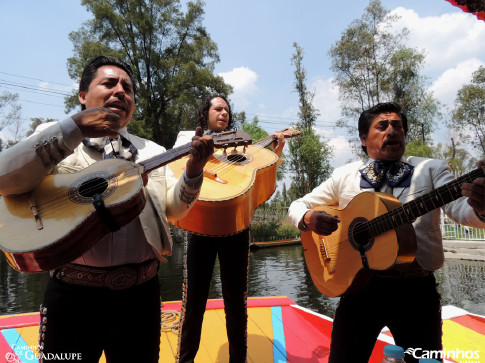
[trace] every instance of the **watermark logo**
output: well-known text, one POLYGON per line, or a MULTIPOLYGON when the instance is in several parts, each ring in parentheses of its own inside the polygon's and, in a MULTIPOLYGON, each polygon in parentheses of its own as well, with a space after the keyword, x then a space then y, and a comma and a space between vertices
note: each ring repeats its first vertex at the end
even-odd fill
POLYGON ((81 353, 46 353, 40 352, 36 353, 32 350, 25 350, 22 352, 17 352, 17 354, 10 352, 6 353, 5 357, 7 363, 21 363, 19 355, 24 359, 30 361, 36 362, 40 360, 49 361, 79 361, 83 359, 81 353))
POLYGON ((21 363, 20 359, 13 353, 9 352, 7 352, 5 358, 7 363, 21 363))
POLYGON ((459 349, 451 350, 424 350, 421 348, 409 348, 405 350, 405 353, 410 355, 416 359, 424 358, 437 359, 452 359, 460 363, 480 363, 480 350, 467 350, 467 351, 459 349))

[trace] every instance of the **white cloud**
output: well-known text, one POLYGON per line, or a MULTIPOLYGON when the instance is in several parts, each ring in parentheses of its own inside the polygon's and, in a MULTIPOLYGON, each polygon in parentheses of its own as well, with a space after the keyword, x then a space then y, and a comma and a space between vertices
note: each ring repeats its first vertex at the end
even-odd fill
POLYGON ((40 81, 37 86, 39 90, 45 91, 60 92, 70 93, 73 91, 77 91, 79 87, 79 83, 78 82, 74 82, 71 86, 65 85, 61 85, 45 81, 40 81))
POLYGON ((444 104, 450 107, 453 107, 457 93, 457 92, 462 86, 471 82, 471 76, 473 72, 477 70, 480 65, 485 66, 485 62, 476 58, 473 58, 460 63, 453 67, 448 69, 439 76, 432 84, 430 88, 436 98, 440 100, 444 104))
POLYGON ((251 103, 250 99, 258 89, 256 82, 258 78, 257 74, 249 68, 245 67, 238 67, 229 72, 223 72, 218 74, 223 77, 225 82, 229 84, 233 87, 233 93, 231 96, 231 100, 233 104, 238 105, 238 109, 244 109, 251 103))
POLYGON ((334 167, 338 167, 347 163, 356 156, 352 152, 352 150, 347 140, 344 136, 336 136, 338 137, 331 138, 328 142, 329 145, 333 147, 333 158, 330 164, 334 167))
POLYGON ((38 89, 43 90, 49 90, 49 82, 47 82, 43 81, 38 84, 38 89))
MULTIPOLYGON (((472 73, 477 70, 480 65, 485 65, 485 22, 477 20, 475 15, 459 11, 452 12, 438 16, 421 17, 414 10, 398 7, 392 11, 402 17, 400 22, 395 26, 399 28, 408 27, 409 35, 405 41, 408 46, 425 52, 425 59, 424 74, 430 78, 431 84, 429 88, 437 99, 445 106, 443 110, 445 119, 454 105, 457 92, 464 84, 470 83, 472 73)), ((439 124, 440 128, 434 133, 435 141, 448 142, 447 131, 444 126, 439 124)))
POLYGON ((398 7, 392 12, 402 17, 400 21, 396 26, 400 28, 407 27, 410 32, 406 43, 410 46, 419 50, 424 50, 426 54, 426 70, 433 72, 440 71, 454 66, 469 59, 485 57, 485 22, 477 20, 476 16, 463 12, 455 12, 437 16, 421 17, 413 10, 398 7))
POLYGON ((341 113, 340 103, 338 99, 338 87, 333 84, 333 79, 317 79, 312 85, 315 92, 314 102, 314 107, 319 110, 320 114, 318 120, 316 129, 317 133, 323 136, 328 144, 333 148, 333 157, 330 165, 336 167, 345 164, 354 156, 347 140, 346 136, 337 134, 343 132, 342 129, 334 129, 335 122, 341 117, 341 113))
POLYGON ((314 107, 318 110, 320 114, 319 119, 324 121, 325 123, 329 122, 333 123, 340 118, 340 104, 338 98, 338 88, 334 86, 331 79, 323 80, 325 79, 318 79, 313 83, 312 88, 315 92, 315 96, 313 101, 314 107))

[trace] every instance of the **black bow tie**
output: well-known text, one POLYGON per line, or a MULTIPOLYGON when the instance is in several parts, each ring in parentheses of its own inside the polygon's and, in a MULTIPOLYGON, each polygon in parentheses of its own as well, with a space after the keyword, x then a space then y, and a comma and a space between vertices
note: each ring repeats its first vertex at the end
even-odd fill
POLYGON ((399 186, 400 187, 406 187, 410 185, 412 175, 414 166, 403 162, 385 161, 377 160, 372 162, 360 171, 361 177, 360 188, 373 188, 378 191, 384 181, 391 188, 399 186))

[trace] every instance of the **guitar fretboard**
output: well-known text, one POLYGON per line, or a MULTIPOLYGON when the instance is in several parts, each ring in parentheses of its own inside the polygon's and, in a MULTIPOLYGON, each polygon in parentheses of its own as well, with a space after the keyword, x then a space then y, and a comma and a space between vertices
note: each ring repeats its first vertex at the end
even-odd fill
POLYGON ((441 207, 461 197, 461 186, 465 183, 471 183, 474 179, 485 176, 484 168, 479 168, 452 181, 426 194, 419 197, 412 201, 406 203, 401 206, 362 224, 367 231, 369 237, 374 237, 388 231, 396 228, 403 224, 408 223, 425 214, 433 210, 441 207))
POLYGON ((170 149, 163 153, 155 156, 139 163, 140 165, 144 166, 144 174, 147 174, 155 169, 165 165, 182 157, 188 155, 191 147, 191 142, 186 144, 172 149, 170 149))
MULTIPOLYGON (((270 135, 256 142, 255 145, 261 146, 261 147, 265 148, 271 145, 277 138, 275 135, 270 135)), ((280 131, 283 133, 284 138, 290 138, 298 136, 302 133, 301 132, 293 129, 289 129, 287 128, 280 131)))
POLYGON ((272 144, 272 142, 277 138, 274 136, 268 136, 256 142, 255 145, 261 146, 261 147, 265 148, 272 144))

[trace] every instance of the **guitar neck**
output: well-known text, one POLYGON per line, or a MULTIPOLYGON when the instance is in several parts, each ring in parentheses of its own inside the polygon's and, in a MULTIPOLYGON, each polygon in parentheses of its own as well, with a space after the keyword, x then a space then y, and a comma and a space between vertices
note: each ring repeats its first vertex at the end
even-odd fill
POLYGON ((256 142, 255 144, 264 148, 265 148, 271 145, 272 143, 276 138, 275 136, 268 136, 256 142))
POLYGON ((148 175, 150 172, 171 162, 181 158, 189 154, 191 147, 191 142, 186 144, 172 149, 170 149, 163 153, 155 156, 146 160, 138 163, 144 167, 143 174, 148 175))
MULTIPOLYGON (((270 135, 256 142, 255 144, 264 148, 268 147, 278 138, 274 135, 270 135)), ((280 131, 283 134, 284 138, 290 138, 298 136, 302 135, 301 134, 301 132, 297 130, 290 128, 286 128, 280 131)))
MULTIPOLYGON (((138 163, 145 168, 144 169, 142 174, 146 176, 155 169, 188 155, 192 146, 192 141, 184 145, 170 149, 163 153, 138 163)), ((212 136, 214 147, 219 148, 224 148, 243 145, 246 146, 252 143, 252 138, 248 133, 242 130, 232 130, 230 131, 222 132, 212 136)))
POLYGON ((485 176, 485 168, 479 168, 452 181, 426 194, 419 197, 412 201, 406 203, 399 207, 377 217, 365 223, 370 237, 374 237, 388 231, 396 228, 403 224, 411 222, 417 218, 433 210, 441 207, 461 197, 461 186, 465 183, 471 183, 474 179, 485 176))

